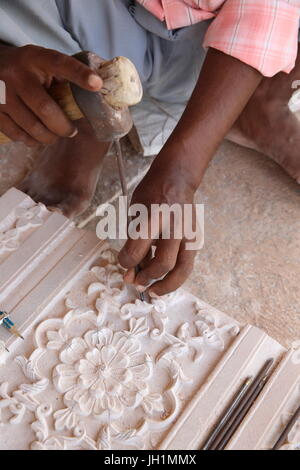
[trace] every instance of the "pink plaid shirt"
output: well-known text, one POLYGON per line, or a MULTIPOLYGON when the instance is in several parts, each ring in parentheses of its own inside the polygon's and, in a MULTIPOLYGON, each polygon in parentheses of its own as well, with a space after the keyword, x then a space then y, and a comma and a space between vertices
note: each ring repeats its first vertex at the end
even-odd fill
POLYGON ((212 47, 232 56, 257 69, 265 76, 272 76, 281 71, 288 73, 293 69, 298 49, 298 35, 300 12, 300 0, 136 0, 160 20, 165 21, 168 29, 175 29, 194 24, 207 19, 214 19, 207 31, 204 42, 204 47, 212 47))

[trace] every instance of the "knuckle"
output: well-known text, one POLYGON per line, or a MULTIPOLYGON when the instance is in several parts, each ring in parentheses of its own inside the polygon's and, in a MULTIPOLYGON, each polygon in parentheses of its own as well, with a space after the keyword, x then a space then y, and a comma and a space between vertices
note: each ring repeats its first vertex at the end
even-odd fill
POLYGON ((26 142, 25 142, 27 146, 32 147, 37 147, 41 144, 39 142, 34 140, 34 139, 27 138, 26 142))
POLYGON ((166 260, 162 260, 158 262, 159 273, 160 271, 163 274, 169 272, 172 268, 171 262, 170 262, 166 260))
POLYGON ((53 65, 55 68, 59 68, 64 67, 67 61, 67 56, 57 51, 52 51, 52 50, 48 52, 49 58, 51 58, 52 67, 53 65))
POLYGON ((42 115, 46 117, 51 115, 56 112, 56 107, 55 103, 50 100, 46 99, 44 99, 39 103, 38 108, 41 114, 42 115))
POLYGON ((74 60, 74 63, 72 68, 74 72, 74 77, 79 77, 84 80, 86 79, 88 75, 90 75, 91 72, 88 70, 87 66, 86 66, 82 64, 78 61, 74 60))
POLYGON ((138 274, 136 279, 139 285, 140 284, 145 285, 151 280, 151 276, 146 272, 142 272, 138 274))
POLYGON ((48 145, 52 145, 54 144, 58 141, 59 137, 54 136, 50 135, 45 137, 41 140, 42 142, 43 143, 48 145))
POLYGON ((174 269, 174 268, 176 264, 176 257, 174 257, 170 255, 167 254, 169 253, 163 253, 159 259, 158 257, 160 267, 164 272, 168 272, 174 269))
POLYGON ((42 136, 43 136, 44 133, 42 125, 37 121, 30 126, 29 130, 31 134, 38 138, 42 136))
POLYGON ((22 142, 26 142, 27 138, 26 134, 22 133, 24 132, 18 131, 12 131, 11 135, 13 136, 14 140, 22 142))
POLYGON ((37 47, 33 45, 25 45, 19 48, 20 55, 24 56, 23 57, 27 55, 27 56, 32 54, 32 52, 37 50, 37 47))
POLYGON ((23 65, 26 66, 31 65, 34 58, 39 56, 41 53, 42 48, 38 46, 32 45, 27 45, 20 47, 18 52, 19 52, 18 56, 19 64, 23 66, 23 65))
POLYGON ((55 142, 56 141, 56 137, 46 130, 43 125, 36 121, 30 127, 28 131, 30 135, 31 135, 38 140, 43 143, 50 144, 55 142))
MULTIPOLYGON (((17 77, 16 75, 14 81, 15 88, 19 96, 21 97, 25 96, 28 91, 28 86, 26 85, 27 81, 22 79, 23 75, 23 73, 18 73, 17 77)), ((12 96, 9 89, 9 95, 11 95, 11 96, 8 96, 8 103, 12 103, 12 100, 15 99, 15 95, 13 95, 12 96)))
POLYGON ((37 53, 36 52, 41 50, 42 49, 38 46, 33 45, 29 44, 27 45, 21 46, 19 50, 24 54, 31 54, 33 52, 37 53))
POLYGON ((137 262, 139 258, 136 252, 134 252, 128 251, 125 256, 126 256, 128 264, 133 265, 137 262))
POLYGON ((183 278, 187 278, 191 273, 193 268, 193 264, 190 260, 189 262, 183 262, 179 265, 180 271, 180 273, 183 278))
POLYGON ((130 247, 128 247, 128 248, 120 253, 120 261, 123 267, 131 267, 135 265, 138 262, 139 258, 137 251, 133 249, 130 247))
POLYGON ((6 117, 0 115, 0 131, 7 135, 11 140, 16 141, 24 141, 26 134, 24 133, 15 126, 14 126, 13 122, 8 121, 6 117))

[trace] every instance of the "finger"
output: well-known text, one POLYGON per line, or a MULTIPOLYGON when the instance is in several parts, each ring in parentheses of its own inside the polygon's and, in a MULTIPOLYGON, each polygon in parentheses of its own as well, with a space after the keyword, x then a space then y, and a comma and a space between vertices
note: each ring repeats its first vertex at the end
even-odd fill
MULTIPOLYGON (((119 254, 119 262, 123 267, 127 269, 134 268, 144 262, 147 262, 149 256, 152 257, 152 249, 155 245, 159 236, 161 228, 159 225, 158 229, 158 233, 152 234, 152 228, 151 219, 146 218, 141 222, 140 219, 138 225, 147 225, 147 230, 146 234, 151 237, 146 239, 142 238, 129 238, 122 249, 119 254)), ((135 235, 135 220, 133 219, 129 224, 128 229, 129 237, 132 230, 135 235), (131 227, 131 223, 133 224, 131 227)))
POLYGON ((32 137, 37 141, 43 144, 53 144, 57 140, 57 136, 46 128, 28 108, 24 104, 16 95, 13 103, 10 107, 10 116, 16 124, 28 134, 32 137))
POLYGON ((53 76, 64 79, 88 90, 95 91, 99 91, 103 84, 102 79, 86 65, 75 58, 58 52, 58 51, 48 49, 41 54, 39 63, 42 70, 47 74, 51 73, 53 76))
POLYGON ((168 273, 164 279, 153 284, 150 289, 149 292, 150 295, 159 296, 164 295, 173 291, 180 287, 184 283, 191 273, 193 269, 193 265, 195 256, 197 252, 190 250, 185 250, 185 244, 184 240, 181 244, 177 259, 177 263, 174 269, 168 273))
POLYGON ((156 247, 157 241, 153 241, 155 242, 152 242, 150 249, 147 254, 141 262, 139 266, 142 268, 144 268, 149 264, 151 260, 154 256, 153 252, 156 247))
POLYGON ((134 284, 135 280, 135 270, 134 268, 130 268, 124 275, 123 278, 125 283, 130 284, 134 284))
POLYGON ((160 278, 164 276, 175 268, 176 263, 181 241, 182 240, 174 239, 169 240, 163 239, 158 241, 157 246, 155 257, 150 260, 148 264, 140 271, 136 277, 135 282, 138 286, 145 286, 149 285, 152 281, 160 278))
MULTIPOLYGON (((124 274, 123 278, 126 284, 135 284, 136 272, 135 268, 131 268, 124 274)), ((151 248, 146 256, 140 264, 140 265, 142 268, 148 265, 152 258, 153 258, 152 251, 152 245, 151 248)))
POLYGON ((0 113, 0 130, 9 138, 13 141, 21 142, 28 146, 37 146, 38 142, 31 137, 16 124, 10 117, 3 113, 0 113))
POLYGON ((127 269, 133 268, 140 264, 147 255, 152 243, 152 239, 139 239, 135 240, 129 239, 126 243, 122 249, 119 254, 119 262, 121 266, 127 269))
POLYGON ((18 95, 26 105, 39 119, 47 128, 50 131, 56 135, 62 137, 73 137, 76 132, 76 127, 68 118, 55 101, 50 96, 36 78, 31 77, 31 82, 29 87, 24 84, 18 85, 18 95))
MULTIPOLYGON (((119 254, 118 258, 120 265, 126 269, 134 268, 142 262, 147 256, 153 242, 154 241, 150 238, 145 239, 141 238, 129 238, 125 244, 119 254)), ((147 234, 151 234, 151 221, 146 219, 143 223, 148 225, 148 229, 147 234)), ((130 223, 128 227, 129 237, 130 234, 131 229, 135 235, 134 229, 135 230, 134 220, 132 220, 133 225, 132 227, 130 223)))

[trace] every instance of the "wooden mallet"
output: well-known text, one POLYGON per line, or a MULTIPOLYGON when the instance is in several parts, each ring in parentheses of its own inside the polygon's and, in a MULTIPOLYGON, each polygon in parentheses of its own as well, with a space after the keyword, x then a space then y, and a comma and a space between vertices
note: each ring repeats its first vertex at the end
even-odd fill
MULTIPOLYGON (((109 61, 106 61, 93 53, 87 52, 82 52, 75 55, 76 58, 87 65, 99 75, 103 81, 103 86, 100 92, 93 92, 85 90, 71 83, 61 83, 55 84, 48 89, 48 93, 54 99, 69 118, 74 121, 84 117, 88 119, 95 132, 96 138, 100 141, 113 141, 124 136, 131 130, 133 123, 128 107, 139 103, 142 98, 142 87, 138 73, 133 63, 128 59, 124 57, 117 57, 109 61)), ((0 144, 4 144, 10 142, 10 138, 0 132, 0 144)))

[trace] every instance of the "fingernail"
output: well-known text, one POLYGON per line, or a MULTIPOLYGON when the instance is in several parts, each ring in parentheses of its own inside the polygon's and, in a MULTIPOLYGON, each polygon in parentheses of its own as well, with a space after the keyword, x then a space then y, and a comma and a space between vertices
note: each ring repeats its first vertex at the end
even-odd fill
POLYGON ((96 89, 94 90, 99 90, 101 88, 103 83, 101 78, 99 76, 95 75, 90 75, 89 80, 88 78, 88 83, 90 87, 96 89))
POLYGON ((53 206, 47 206, 47 209, 51 212, 56 212, 60 214, 62 214, 63 213, 61 209, 57 207, 53 206))
POLYGON ((69 135, 69 138, 74 138, 78 133, 78 129, 75 129, 71 135, 69 135))
POLYGON ((149 296, 156 299, 159 298, 159 295, 158 295, 154 292, 150 290, 148 293, 149 293, 149 296))
POLYGON ((146 287, 141 285, 139 285, 135 288, 140 292, 144 292, 146 289, 146 287))
POLYGON ((123 277, 124 282, 130 284, 132 283, 132 280, 130 274, 126 273, 123 277))

